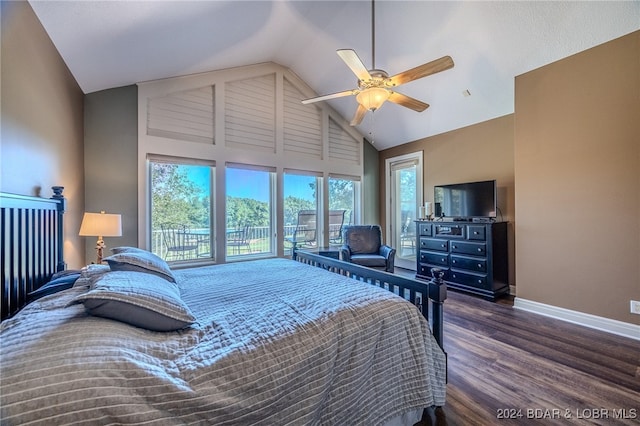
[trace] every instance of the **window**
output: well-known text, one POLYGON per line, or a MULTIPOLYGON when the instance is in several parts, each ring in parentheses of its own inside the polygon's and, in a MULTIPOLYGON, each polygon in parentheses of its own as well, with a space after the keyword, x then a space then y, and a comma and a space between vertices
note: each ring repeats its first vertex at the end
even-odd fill
POLYGON ((215 199, 212 189, 212 182, 215 169, 214 165, 201 162, 194 163, 183 159, 152 157, 149 161, 150 183, 151 251, 169 262, 180 262, 209 259, 214 258, 212 218, 212 204, 211 200, 215 199))
POLYGON ((201 160, 155 155, 148 155, 150 199, 150 223, 147 233, 151 251, 171 263, 183 264, 232 261, 283 254, 290 257, 294 243, 301 248, 322 247, 328 245, 341 245, 342 229, 345 224, 356 223, 359 212, 359 179, 351 177, 332 176, 325 180, 322 173, 285 169, 282 174, 282 193, 276 192, 277 168, 235 163, 227 163, 224 169, 217 172, 219 177, 224 173, 224 194, 219 194, 216 202, 215 185, 216 163, 201 160), (276 223, 282 227, 283 235, 276 239, 276 223), (282 217, 276 218, 276 206, 282 206, 282 217))
POLYGON ((319 221, 317 220, 318 204, 318 188, 320 188, 320 177, 287 170, 284 174, 284 251, 287 256, 291 255, 294 241, 297 247, 312 247, 317 246, 318 238, 320 234, 318 227, 319 221))
POLYGON ((274 197, 275 169, 256 167, 246 165, 228 164, 226 170, 226 258, 231 259, 264 254, 271 254, 275 252, 274 235, 274 197))
POLYGON ((349 177, 336 177, 330 176, 328 181, 329 213, 329 245, 342 245, 342 230, 345 225, 359 223, 356 219, 358 217, 359 205, 360 182, 357 178, 349 177))

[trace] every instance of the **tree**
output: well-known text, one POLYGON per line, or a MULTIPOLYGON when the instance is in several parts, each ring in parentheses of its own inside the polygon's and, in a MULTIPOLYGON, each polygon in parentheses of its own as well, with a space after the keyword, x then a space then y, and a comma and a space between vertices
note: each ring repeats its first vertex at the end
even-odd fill
POLYGON ((344 179, 329 178, 329 209, 334 210, 343 209, 351 211, 354 200, 354 192, 353 181, 344 179))
POLYGON ((226 206, 227 213, 226 224, 228 228, 236 229, 240 229, 246 225, 255 227, 262 226, 269 226, 270 222, 270 215, 268 203, 249 198, 227 197, 226 206))
POLYGON ((297 221, 298 211, 303 210, 315 210, 315 204, 313 201, 291 196, 289 196, 284 199, 284 225, 296 225, 297 221))
POLYGON ((159 163, 151 163, 152 196, 152 229, 157 230, 164 223, 175 223, 184 224, 194 227, 209 227, 209 209, 210 201, 208 192, 189 179, 186 169, 175 164, 159 163))
MULTIPOLYGON (((352 210, 355 202, 354 183, 353 181, 345 179, 333 178, 329 178, 328 182, 329 188, 329 210, 345 210, 345 219, 348 223, 352 215, 352 210)), ((309 185, 312 187, 314 196, 316 192, 316 187, 315 182, 309 185)))

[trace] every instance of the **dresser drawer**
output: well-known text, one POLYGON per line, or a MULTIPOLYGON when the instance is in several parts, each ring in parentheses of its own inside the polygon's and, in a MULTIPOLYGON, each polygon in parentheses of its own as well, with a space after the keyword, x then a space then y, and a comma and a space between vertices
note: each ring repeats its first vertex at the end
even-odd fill
POLYGON ((417 274, 430 279, 433 278, 431 271, 432 269, 436 268, 441 269, 444 273, 443 279, 446 281, 447 280, 449 275, 449 271, 446 269, 435 266, 423 264, 419 264, 418 267, 417 274))
POLYGON ((442 251, 449 252, 449 241, 447 240, 436 239, 424 238, 420 238, 420 249, 442 251))
POLYGON ((426 263, 433 264, 448 267, 449 265, 449 255, 446 253, 436 253, 432 252, 420 251, 420 263, 426 263))
POLYGON ((450 262, 451 268, 462 269, 470 270, 474 272, 487 273, 487 263, 486 259, 477 259, 459 256, 451 255, 450 258, 450 262))
POLYGON ((468 239, 471 240, 485 241, 486 239, 486 229, 484 226, 470 225, 469 224, 468 231, 468 239))
POLYGON ((487 289, 487 279, 486 275, 479 275, 464 273, 456 271, 449 271, 449 280, 460 284, 483 289, 487 289))
POLYGON ((422 236, 426 236, 428 237, 432 236, 432 224, 430 223, 418 223, 419 229, 419 235, 422 236))
POLYGON ((486 243, 461 242, 455 241, 451 241, 451 252, 456 253, 472 255, 479 256, 486 256, 486 243))

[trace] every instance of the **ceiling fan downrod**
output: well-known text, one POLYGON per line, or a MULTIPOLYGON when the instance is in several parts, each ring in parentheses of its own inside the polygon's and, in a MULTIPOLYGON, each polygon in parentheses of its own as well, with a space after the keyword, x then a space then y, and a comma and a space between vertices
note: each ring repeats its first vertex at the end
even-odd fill
POLYGON ((371 9, 371 31, 372 37, 371 35, 372 41, 372 69, 376 69, 375 64, 375 0, 372 0, 371 9))
POLYGON ((409 82, 452 68, 454 64, 450 56, 445 56, 391 76, 385 71, 376 69, 375 64, 375 0, 371 0, 371 28, 372 68, 368 69, 353 49, 337 49, 337 53, 344 62, 357 77, 357 88, 301 100, 305 104, 348 96, 355 96, 358 103, 358 107, 353 118, 350 123, 353 127, 359 125, 367 113, 376 111, 387 101, 408 108, 417 112, 421 112, 428 108, 429 104, 395 91, 396 87, 409 82))

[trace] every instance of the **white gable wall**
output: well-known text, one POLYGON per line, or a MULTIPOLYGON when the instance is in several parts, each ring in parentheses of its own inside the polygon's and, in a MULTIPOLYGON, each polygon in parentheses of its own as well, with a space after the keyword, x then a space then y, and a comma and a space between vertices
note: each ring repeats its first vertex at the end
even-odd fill
MULTIPOLYGON (((138 83, 138 178, 139 198, 138 223, 148 223, 148 207, 147 156, 151 154, 214 161, 216 165, 217 212, 223 212, 225 181, 225 164, 238 163, 276 168, 278 176, 278 191, 282 191, 282 174, 285 169, 295 169, 313 172, 326 178, 330 175, 352 176, 363 180, 363 137, 332 109, 323 103, 302 105, 300 100, 317 95, 289 69, 273 63, 255 65, 142 83, 138 83)), ((139 244, 146 246, 148 239, 146 227, 138 227, 139 244)), ((224 228, 224 216, 218 213, 216 226, 224 228)))

